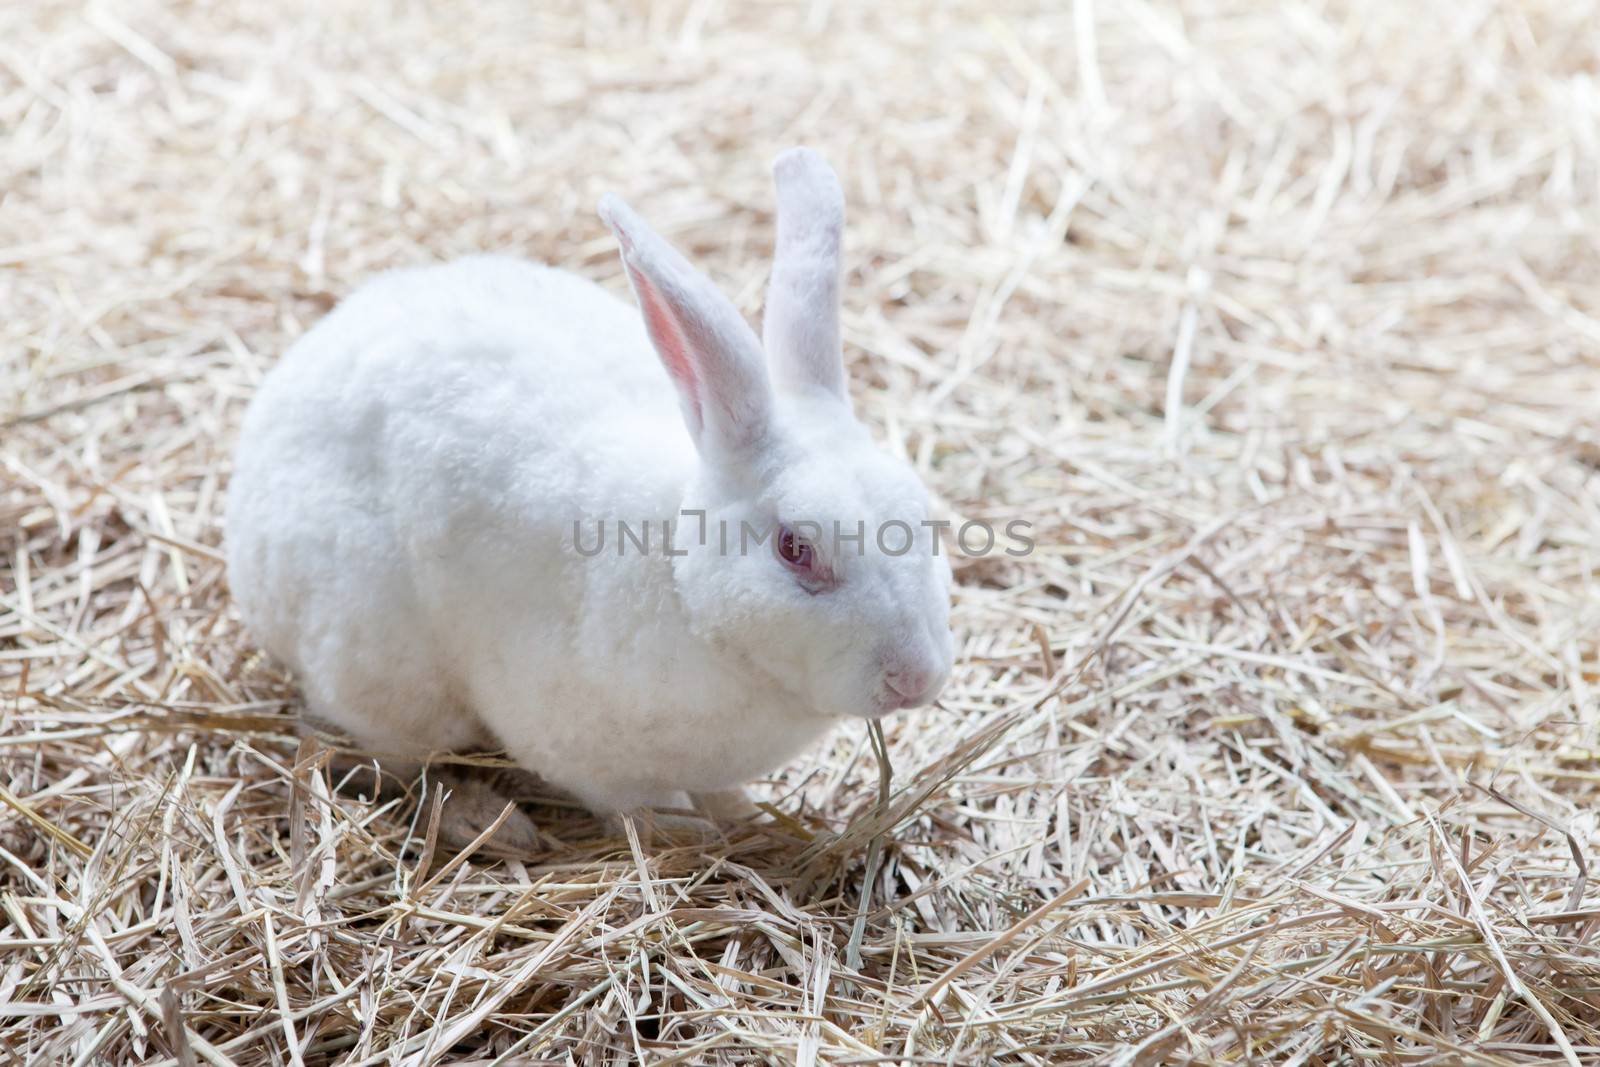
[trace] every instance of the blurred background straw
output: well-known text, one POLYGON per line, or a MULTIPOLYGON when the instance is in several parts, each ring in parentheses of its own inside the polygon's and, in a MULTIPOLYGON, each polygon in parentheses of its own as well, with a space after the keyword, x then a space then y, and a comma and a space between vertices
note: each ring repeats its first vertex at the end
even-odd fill
POLYGON ((1586 875, 1597 832, 1600 657, 1600 11, 1593 2, 935 3, 110 2, 0 6, 0 1050, 14 1063, 1442 1063, 1595 1062, 1600 1055, 1600 889, 1586 875), (843 330, 859 410, 960 517, 1033 522, 1033 554, 957 561, 958 672, 938 708, 885 723, 896 780, 886 805, 861 724, 762 787, 780 818, 704 849, 631 842, 554 800, 536 809, 549 851, 519 864, 447 863, 425 843, 426 811, 332 796, 315 746, 294 746, 295 687, 239 630, 222 577, 218 518, 240 409, 274 358, 342 295, 377 270, 489 249, 549 260, 623 289, 595 199, 620 190, 757 317, 773 239, 769 157, 803 141, 834 160, 850 203, 843 330))

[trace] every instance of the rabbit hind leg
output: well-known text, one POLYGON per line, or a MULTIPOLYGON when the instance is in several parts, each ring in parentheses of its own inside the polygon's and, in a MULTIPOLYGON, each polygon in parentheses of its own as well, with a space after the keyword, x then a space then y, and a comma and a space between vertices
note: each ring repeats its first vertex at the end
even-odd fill
MULTIPOLYGON (((469 846, 484 830, 495 822, 509 803, 512 808, 497 830, 479 849, 486 855, 504 858, 532 856, 540 849, 536 823, 515 802, 529 794, 530 776, 516 768, 498 769, 446 763, 429 763, 416 759, 385 755, 380 759, 337 750, 327 765, 333 781, 370 800, 383 801, 410 796, 420 782, 424 803, 431 805, 434 791, 443 791, 444 799, 440 813, 439 842, 453 852, 469 846)), ((302 732, 308 732, 314 727, 302 722, 302 732)))

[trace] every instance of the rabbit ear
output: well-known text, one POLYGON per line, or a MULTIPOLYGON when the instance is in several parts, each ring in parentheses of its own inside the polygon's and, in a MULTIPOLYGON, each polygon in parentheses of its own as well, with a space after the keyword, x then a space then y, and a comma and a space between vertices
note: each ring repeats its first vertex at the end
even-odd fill
POLYGON ((843 196, 837 176, 819 153, 799 146, 781 153, 774 161, 773 168, 778 207, 778 229, 775 257, 764 317, 764 342, 780 388, 822 387, 849 406, 843 368, 839 321, 840 246, 844 219, 843 196))
POLYGON ((637 298, 651 342, 677 388, 685 421, 697 449, 708 459, 737 459, 748 455, 764 440, 771 423, 772 397, 765 366, 755 334, 731 302, 619 198, 608 194, 601 199, 598 213, 616 234, 627 275, 637 298))

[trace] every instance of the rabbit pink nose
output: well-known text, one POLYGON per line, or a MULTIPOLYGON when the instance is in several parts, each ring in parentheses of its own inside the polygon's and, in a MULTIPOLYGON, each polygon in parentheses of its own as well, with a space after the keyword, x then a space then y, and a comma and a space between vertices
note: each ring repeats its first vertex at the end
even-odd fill
POLYGON ((901 698, 900 705, 904 707, 913 707, 925 702, 933 695, 930 691, 938 680, 937 672, 928 667, 902 667, 885 673, 884 680, 890 689, 901 698))

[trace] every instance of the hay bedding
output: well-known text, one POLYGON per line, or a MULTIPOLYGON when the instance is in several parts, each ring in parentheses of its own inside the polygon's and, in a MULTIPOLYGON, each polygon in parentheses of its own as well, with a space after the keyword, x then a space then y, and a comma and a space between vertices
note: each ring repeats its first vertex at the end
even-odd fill
POLYGON ((1600 891, 1584 874, 1597 837, 1600 500, 1599 12, 1592 3, 1273 5, 719 5, 13 3, 0 10, 0 701, 0 1048, 9 1063, 817 1062, 1579 1063, 1600 1057, 1600 891), (591 206, 602 189, 621 189, 757 314, 772 233, 766 159, 797 140, 822 146, 845 174, 852 210, 845 326, 860 409, 919 464, 955 515, 1035 523, 1036 553, 959 563, 959 668, 938 709, 888 722, 895 792, 881 809, 871 750, 859 725, 770 783, 780 822, 702 851, 618 836, 554 801, 538 809, 549 852, 522 864, 451 863, 428 848, 426 803, 373 807, 330 792, 313 750, 296 751, 294 687, 239 631, 221 575, 218 516, 241 405, 278 353, 353 285, 380 268, 491 248, 548 258, 620 286, 616 259, 591 206))

